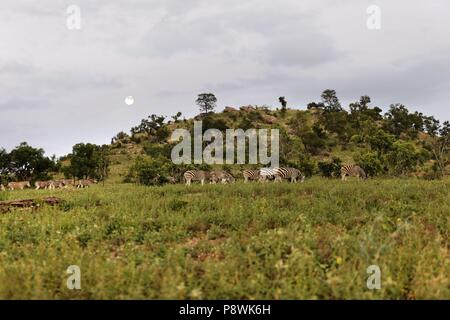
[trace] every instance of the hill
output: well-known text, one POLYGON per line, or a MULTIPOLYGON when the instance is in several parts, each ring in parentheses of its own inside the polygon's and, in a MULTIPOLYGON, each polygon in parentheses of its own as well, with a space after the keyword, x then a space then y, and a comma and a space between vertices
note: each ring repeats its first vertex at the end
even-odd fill
POLYGON ((440 125, 437 120, 417 112, 411 113, 402 105, 392 105, 389 111, 383 115, 378 107, 369 107, 370 98, 362 96, 360 101, 349 106, 350 111, 320 103, 312 103, 304 110, 283 108, 276 109, 265 106, 226 107, 222 112, 201 114, 192 119, 179 120, 180 114, 167 121, 165 117, 153 115, 145 119, 128 134, 121 131, 113 140, 110 147, 112 154, 112 177, 117 181, 121 180, 149 184, 158 184, 170 181, 181 181, 181 173, 189 168, 211 169, 220 167, 227 170, 238 176, 243 168, 258 167, 250 165, 196 165, 172 166, 170 155, 176 142, 171 141, 171 134, 177 129, 186 129, 193 134, 194 121, 202 121, 203 132, 213 128, 224 132, 228 129, 278 129, 280 134, 280 165, 300 168, 307 176, 320 175, 327 177, 339 176, 340 165, 357 163, 371 176, 412 176, 430 179, 440 178, 449 172, 449 125, 448 121, 440 125), (123 158, 129 150, 133 150, 133 154, 123 158), (161 169, 150 171, 150 167, 161 169))

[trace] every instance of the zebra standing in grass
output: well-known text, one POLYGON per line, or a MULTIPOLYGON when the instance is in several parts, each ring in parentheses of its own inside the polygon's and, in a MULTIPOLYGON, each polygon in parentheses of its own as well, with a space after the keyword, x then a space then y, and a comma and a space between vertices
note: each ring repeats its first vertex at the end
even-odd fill
POLYGON ((52 186, 54 186, 53 181, 37 181, 33 184, 35 185, 35 190, 44 189, 52 189, 52 186))
POLYGON ((209 172, 209 177, 210 183, 214 184, 220 182, 224 184, 227 183, 233 183, 235 182, 235 178, 229 173, 223 170, 217 170, 209 172))
POLYGON ((281 167, 279 168, 275 168, 276 173, 275 176, 275 181, 281 181, 284 179, 290 179, 291 182, 297 182, 297 179, 300 178, 302 183, 304 182, 305 177, 306 176, 302 175, 301 171, 295 168, 285 167, 281 167))
POLYGON ((275 178, 277 174, 277 169, 279 168, 261 168, 260 171, 260 177, 259 181, 264 182, 265 182, 269 179, 270 180, 275 179, 275 178))
POLYGON ((244 182, 246 183, 250 180, 255 181, 253 180, 258 180, 261 178, 260 171, 261 170, 243 170, 243 172, 244 182))
POLYGON ((347 176, 355 176, 360 180, 361 178, 366 179, 367 179, 367 176, 365 172, 360 166, 353 164, 351 165, 346 165, 341 167, 341 177, 342 181, 345 181, 347 176))
POLYGON ((184 178, 186 182, 186 185, 191 185, 191 182, 194 181, 200 181, 203 186, 205 182, 208 178, 209 180, 209 173, 205 171, 199 170, 189 170, 184 173, 184 178))
POLYGON ((31 185, 29 181, 23 181, 19 182, 12 182, 8 183, 7 187, 12 191, 15 190, 22 190, 28 187, 29 188, 31 188, 31 185))

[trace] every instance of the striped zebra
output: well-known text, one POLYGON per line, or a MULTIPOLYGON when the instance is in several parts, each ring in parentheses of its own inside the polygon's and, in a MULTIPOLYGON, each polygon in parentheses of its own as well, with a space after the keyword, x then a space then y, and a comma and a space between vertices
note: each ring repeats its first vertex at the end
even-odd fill
POLYGON ((7 187, 12 191, 13 190, 18 190, 16 189, 22 190, 28 187, 29 188, 31 188, 31 185, 29 181, 23 181, 19 182, 12 182, 8 183, 7 187))
POLYGON ((281 181, 284 179, 290 179, 291 182, 297 182, 297 179, 300 178, 302 183, 304 182, 305 177, 306 176, 302 175, 301 171, 295 168, 285 167, 281 167, 279 168, 275 168, 276 173, 275 176, 275 181, 281 181))
POLYGON ((341 167, 341 177, 342 181, 345 181, 347 176, 356 176, 360 181, 360 178, 367 179, 367 176, 365 172, 360 166, 353 164, 351 165, 345 165, 341 167))
POLYGON ((35 189, 35 190, 44 189, 52 189, 52 186, 54 186, 54 182, 52 181, 37 181, 34 183, 35 189))
POLYGON ((189 170, 184 173, 184 180, 186 181, 186 185, 191 185, 191 182, 194 181, 200 181, 203 186, 205 182, 208 178, 209 180, 209 173, 205 171, 199 170, 189 170))
POLYGON ((233 183, 235 182, 235 178, 229 173, 223 170, 217 170, 209 172, 209 179, 211 184, 215 184, 219 182, 224 183, 222 184, 229 183, 233 183))
POLYGON ((243 173, 244 181, 246 184, 249 180, 253 181, 261 179, 260 170, 253 170, 247 169, 249 170, 243 170, 242 174, 243 173))
POLYGON ((270 180, 275 179, 275 178, 277 174, 277 169, 279 168, 261 168, 260 171, 260 177, 259 181, 264 182, 265 182, 269 179, 270 180))

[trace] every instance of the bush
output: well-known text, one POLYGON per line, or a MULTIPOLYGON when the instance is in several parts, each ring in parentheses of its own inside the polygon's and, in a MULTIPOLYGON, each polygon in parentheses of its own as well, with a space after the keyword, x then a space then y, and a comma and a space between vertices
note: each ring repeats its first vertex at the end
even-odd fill
POLYGON ((356 160, 359 164, 364 170, 368 176, 375 176, 381 173, 382 173, 383 169, 382 163, 377 154, 373 152, 369 152, 359 156, 356 160))
POLYGON ((168 144, 145 143, 143 147, 145 154, 153 158, 162 157, 169 159, 171 158, 171 152, 172 146, 168 144))
POLYGON ((398 141, 393 144, 393 150, 387 154, 386 158, 392 171, 396 174, 406 174, 413 171, 415 168, 419 159, 419 154, 415 152, 415 147, 410 143, 398 141))
POLYGON ((340 171, 342 162, 339 158, 335 157, 334 156, 331 162, 319 162, 318 164, 319 170, 324 177, 336 177, 340 176, 340 171))
POLYGON ((141 184, 150 186, 161 185, 169 181, 169 172, 173 164, 169 160, 162 158, 151 158, 139 156, 135 161, 134 165, 130 169, 129 174, 125 178, 125 182, 136 182, 141 184))

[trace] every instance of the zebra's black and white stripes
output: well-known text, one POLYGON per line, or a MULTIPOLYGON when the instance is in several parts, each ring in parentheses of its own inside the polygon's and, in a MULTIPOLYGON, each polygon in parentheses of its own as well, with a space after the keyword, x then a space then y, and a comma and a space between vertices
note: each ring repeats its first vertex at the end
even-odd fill
POLYGON ((279 168, 261 168, 260 171, 260 181, 265 182, 265 181, 275 179, 277 174, 277 169, 279 168))
POLYGON ((209 177, 210 183, 215 184, 220 182, 224 184, 227 183, 233 183, 235 182, 235 178, 229 173, 223 170, 217 170, 209 172, 209 177))
POLYGON ((288 168, 282 167, 280 168, 276 168, 275 181, 281 181, 284 179, 288 179, 292 182, 296 182, 299 177, 303 183, 305 178, 302 174, 299 169, 294 168, 286 167, 288 168))
POLYGON ((255 170, 250 170, 250 169, 248 170, 243 170, 242 174, 243 172, 244 181, 246 184, 249 180, 251 181, 255 181, 260 180, 261 176, 260 171, 259 169, 255 170))
POLYGON ((262 180, 265 181, 269 178, 273 178, 276 181, 281 181, 284 179, 288 179, 292 182, 296 182, 299 177, 303 183, 305 178, 299 170, 295 168, 287 167, 278 167, 276 168, 262 168, 261 171, 262 180))
POLYGON ((343 181, 347 179, 345 178, 348 176, 355 176, 359 179, 358 180, 362 178, 366 180, 367 176, 365 172, 360 166, 353 164, 351 165, 345 165, 341 167, 341 178, 343 181))
MULTIPOLYGON (((269 180, 282 181, 284 178, 296 183, 299 178, 302 183, 305 177, 302 175, 301 171, 295 168, 283 167, 278 167, 276 168, 263 168, 254 170, 248 169, 242 171, 244 182, 253 181, 257 181, 264 182, 269 180)), ((202 185, 209 181, 211 184, 222 183, 234 183, 235 179, 233 175, 226 171, 222 170, 205 171, 199 170, 189 170, 184 173, 184 178, 186 185, 190 185, 194 181, 199 181, 202 185)))
POLYGON ((189 170, 184 173, 184 177, 186 184, 187 185, 191 185, 191 182, 194 181, 200 181, 203 186, 205 182, 209 177, 209 176, 208 172, 200 170, 189 170))

